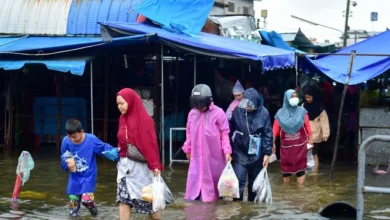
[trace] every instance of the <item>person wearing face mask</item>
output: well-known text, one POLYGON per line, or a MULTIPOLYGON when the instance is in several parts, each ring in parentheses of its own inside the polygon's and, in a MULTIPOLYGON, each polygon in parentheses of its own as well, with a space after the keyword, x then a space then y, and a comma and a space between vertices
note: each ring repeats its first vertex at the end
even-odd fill
POLYGON ((232 113, 237 106, 239 104, 243 97, 243 94, 245 90, 241 84, 239 80, 237 80, 235 85, 232 90, 233 96, 234 96, 234 100, 229 106, 226 112, 226 116, 229 121, 231 120, 232 114, 232 113))
POLYGON ((204 84, 199 84, 193 88, 190 100, 190 104, 192 109, 189 113, 186 128, 186 140, 182 149, 186 155, 190 165, 189 166, 186 187, 185 199, 190 200, 201 200, 204 202, 211 202, 217 200, 219 196, 217 187, 219 179, 227 162, 232 160, 231 156, 232 150, 230 145, 229 134, 230 130, 228 121, 223 110, 215 105, 212 100, 212 93, 210 87, 204 84))
MULTIPOLYGON (((296 174, 298 184, 304 184, 305 178, 305 171, 307 167, 307 143, 312 144, 312 135, 309 118, 306 110, 302 107, 298 106, 299 100, 295 90, 287 90, 284 96, 283 107, 276 113, 273 129, 273 136, 275 137, 280 136, 281 145, 280 150, 281 170, 283 174, 283 178, 286 183, 290 181, 290 177, 292 174, 296 174)), ((275 139, 274 137, 273 152, 276 152, 275 139)))
POLYGON ((267 109, 262 104, 259 93, 255 89, 251 88, 245 91, 243 98, 238 107, 234 110, 231 122, 231 130, 233 133, 233 168, 239 180, 240 200, 243 200, 243 194, 246 183, 247 175, 248 177, 248 201, 254 202, 256 194, 252 192, 252 187, 255 179, 260 172, 262 168, 268 166, 268 158, 272 153, 272 130, 270 117, 267 109), (256 145, 252 145, 255 141, 259 141, 258 150, 256 145))

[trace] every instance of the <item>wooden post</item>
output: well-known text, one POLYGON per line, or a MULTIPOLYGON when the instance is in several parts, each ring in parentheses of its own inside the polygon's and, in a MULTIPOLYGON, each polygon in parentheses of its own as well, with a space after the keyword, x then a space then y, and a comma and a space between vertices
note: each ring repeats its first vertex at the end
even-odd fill
POLYGON ((331 165, 330 174, 330 180, 334 179, 333 178, 333 174, 335 165, 337 158, 337 154, 340 136, 341 121, 342 121, 343 110, 345 98, 347 91, 349 83, 353 65, 356 52, 354 49, 351 53, 349 65, 343 92, 342 94, 342 98, 341 100, 339 113, 338 118, 337 131, 336 135, 334 148, 333 157, 331 165))

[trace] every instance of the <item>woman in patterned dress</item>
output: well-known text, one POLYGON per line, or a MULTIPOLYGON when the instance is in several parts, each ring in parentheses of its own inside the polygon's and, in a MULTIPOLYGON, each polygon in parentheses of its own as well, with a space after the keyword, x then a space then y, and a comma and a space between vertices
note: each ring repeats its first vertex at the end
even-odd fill
POLYGON ((117 93, 117 104, 121 115, 119 123, 118 138, 118 143, 120 154, 120 160, 117 165, 118 171, 117 181, 118 185, 117 192, 117 203, 119 203, 119 212, 121 220, 126 220, 130 219, 131 211, 131 207, 138 213, 149 214, 152 219, 160 219, 160 214, 153 211, 152 204, 141 200, 141 192, 142 188, 152 183, 153 179, 153 175, 158 175, 163 168, 160 160, 159 149, 153 119, 149 116, 142 103, 141 99, 135 91, 126 87, 117 93), (128 154, 128 145, 132 145, 137 148, 144 158, 142 161, 131 159, 128 154))

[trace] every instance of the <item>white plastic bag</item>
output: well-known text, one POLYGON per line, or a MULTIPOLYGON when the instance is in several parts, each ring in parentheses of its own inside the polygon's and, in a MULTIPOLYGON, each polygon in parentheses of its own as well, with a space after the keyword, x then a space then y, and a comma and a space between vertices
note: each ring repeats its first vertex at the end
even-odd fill
POLYGON ((153 211, 157 212, 158 211, 165 209, 167 203, 172 203, 173 201, 173 197, 169 189, 160 175, 158 175, 154 177, 152 189, 153 194, 152 197, 152 201, 153 211))
POLYGON ((313 170, 315 165, 314 157, 312 153, 312 150, 308 150, 307 155, 307 169, 309 170, 313 170))
POLYGON ((272 153, 270 157, 269 158, 269 163, 273 163, 273 162, 277 161, 277 157, 275 153, 272 153))
POLYGON ((230 162, 228 162, 223 171, 218 183, 218 189, 220 198, 221 197, 225 197, 238 198, 240 197, 239 188, 239 184, 238 179, 236 175, 230 162))
POLYGON ((272 204, 272 193, 271 186, 269 181, 267 172, 267 168, 263 168, 259 174, 256 178, 253 184, 252 191, 257 194, 254 200, 255 203, 261 203, 265 202, 267 204, 272 204))

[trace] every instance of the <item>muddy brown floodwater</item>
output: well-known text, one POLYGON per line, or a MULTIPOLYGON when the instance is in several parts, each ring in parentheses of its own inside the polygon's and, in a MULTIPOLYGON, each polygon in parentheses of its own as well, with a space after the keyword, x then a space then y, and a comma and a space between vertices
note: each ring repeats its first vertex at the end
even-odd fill
MULTIPOLYGON (((183 201, 188 164, 175 164, 171 167, 167 167, 163 174, 164 179, 175 197, 175 203, 167 207, 162 213, 162 219, 291 219, 321 219, 316 213, 327 204, 337 201, 346 201, 356 206, 356 180, 357 176, 356 165, 339 164, 332 182, 328 182, 328 167, 322 164, 319 176, 307 176, 306 184, 302 187, 297 186, 293 177, 291 184, 283 184, 278 163, 273 163, 270 167, 268 172, 273 192, 274 201, 270 206, 224 201, 208 204, 183 201)), ((19 207, 25 214, 22 219, 68 219, 67 203, 69 199, 65 193, 68 174, 61 169, 59 160, 55 157, 36 157, 35 162, 35 167, 28 182, 22 188, 19 207)), ((86 208, 81 208, 81 219, 118 219, 118 208, 115 203, 116 191, 116 164, 99 158, 98 163, 98 179, 95 196, 99 210, 99 217, 91 218, 86 208)), ((10 201, 15 180, 15 172, 18 159, 0 156, 0 217, 16 218, 15 212, 10 211, 10 201)), ((366 196, 365 211, 365 219, 390 219, 390 196, 382 194, 371 194, 366 196)), ((367 170, 367 184, 375 186, 390 186, 390 175, 380 176, 372 174, 370 166, 367 170)), ((144 216, 134 214, 131 219, 149 219, 144 216)))

